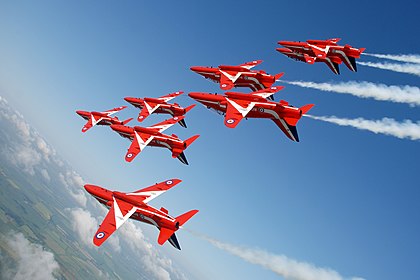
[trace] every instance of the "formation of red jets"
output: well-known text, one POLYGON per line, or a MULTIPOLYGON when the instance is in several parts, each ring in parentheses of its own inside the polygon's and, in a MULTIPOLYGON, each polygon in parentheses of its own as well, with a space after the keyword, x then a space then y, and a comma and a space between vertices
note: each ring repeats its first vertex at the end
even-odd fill
MULTIPOLYGON (((234 66, 228 65, 221 65, 217 67, 210 67, 194 66, 189 69, 206 78, 220 84, 220 89, 227 91, 222 95, 201 92, 189 92, 189 96, 206 107, 215 110, 224 116, 224 124, 229 128, 234 128, 245 118, 271 119, 283 132, 287 137, 293 141, 299 142, 296 126, 301 117, 315 105, 309 104, 299 107, 294 107, 286 101, 275 102, 273 95, 285 87, 272 85, 284 74, 271 75, 262 70, 252 70, 252 68, 262 63, 261 59, 234 66), (251 93, 234 92, 229 90, 240 87, 246 87, 252 89, 251 93)), ((130 140, 131 144, 125 156, 125 161, 130 162, 147 146, 166 148, 170 150, 173 158, 178 158, 182 163, 189 165, 184 152, 200 135, 196 135, 184 140, 179 139, 175 134, 167 135, 162 132, 177 123, 186 129, 185 114, 196 105, 191 105, 185 108, 176 103, 167 103, 172 99, 185 93, 180 91, 156 98, 144 97, 146 98, 124 97, 126 101, 140 110, 137 121, 142 122, 152 114, 167 114, 172 117, 149 127, 139 126, 127 126, 132 118, 122 121, 111 115, 127 108, 123 106, 102 112, 95 112, 77 111, 75 112, 88 121, 81 130, 85 132, 95 125, 107 125, 121 136, 130 140)), ((181 250, 175 232, 199 210, 192 210, 175 218, 169 215, 165 208, 157 209, 147 204, 151 200, 181 182, 179 179, 171 179, 131 193, 111 191, 101 187, 92 185, 85 185, 85 189, 102 204, 110 209, 94 237, 93 242, 98 247, 129 218, 156 226, 159 230, 158 242, 161 246, 167 241, 177 249, 181 250)), ((340 74, 338 65, 343 62, 352 71, 357 72, 355 59, 359 58, 364 48, 357 49, 348 45, 342 46, 337 45, 339 39, 309 40, 305 42, 296 42, 282 41, 278 43, 287 48, 275 49, 291 58, 311 64, 324 61, 335 74, 340 74)))

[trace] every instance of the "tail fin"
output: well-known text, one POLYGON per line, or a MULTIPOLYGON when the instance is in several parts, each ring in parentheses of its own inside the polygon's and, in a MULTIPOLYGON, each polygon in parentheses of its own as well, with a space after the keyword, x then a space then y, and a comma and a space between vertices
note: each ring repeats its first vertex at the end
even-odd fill
POLYGON ((194 105, 191 105, 185 108, 185 113, 186 113, 196 106, 196 104, 192 104, 194 105))
POLYGON ((122 120, 122 125, 126 125, 128 123, 132 120, 134 119, 132 118, 128 118, 130 119, 127 119, 123 121, 122 120))
POLYGON ((305 105, 301 107, 300 108, 300 109, 302 113, 302 115, 307 113, 314 105, 315 104, 309 104, 305 105))
MULTIPOLYGON (((299 118, 293 118, 285 117, 284 119, 288 125, 292 126, 296 126, 297 122, 300 120, 300 116, 299 118)), ((301 112, 301 116, 302 115, 308 112, 314 105, 315 104, 308 104, 299 108, 301 112)))
POLYGON ((274 76, 276 81, 280 79, 284 74, 284 72, 280 72, 282 73, 279 73, 274 76))
POLYGON ((187 126, 184 119, 183 119, 178 122, 182 127, 187 128, 187 126))
POLYGON ((183 225, 191 218, 200 211, 198 210, 191 210, 187 212, 177 217, 176 216, 176 220, 179 224, 179 226, 181 226, 183 225))
POLYGON ((354 69, 354 72, 357 72, 357 67, 355 58, 353 57, 348 56, 349 62, 350 60, 351 66, 354 68, 349 70, 352 70, 354 69))
MULTIPOLYGON (((181 250, 181 248, 177 239, 175 233, 176 230, 169 229, 161 226, 160 231, 158 238, 158 244, 163 245, 168 239, 171 244, 171 245, 180 250, 181 250)), ((177 217, 176 218, 177 226, 178 228, 184 224, 193 216, 198 212, 200 211, 196 210, 191 210, 177 217)))
POLYGON ((185 140, 184 143, 186 144, 186 148, 187 147, 193 143, 200 135, 196 135, 194 136, 193 136, 185 140))
POLYGON ((185 152, 182 152, 180 153, 176 156, 180 161, 186 165, 190 165, 189 164, 184 153, 185 152))

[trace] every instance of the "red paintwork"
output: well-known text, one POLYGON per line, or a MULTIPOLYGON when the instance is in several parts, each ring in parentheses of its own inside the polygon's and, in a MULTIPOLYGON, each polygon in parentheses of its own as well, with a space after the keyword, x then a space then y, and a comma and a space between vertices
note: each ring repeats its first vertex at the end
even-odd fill
POLYGON ((342 62, 352 71, 357 71, 355 60, 356 58, 360 58, 361 53, 366 49, 364 48, 354 48, 349 45, 341 46, 336 43, 341 40, 338 38, 323 40, 309 40, 305 42, 279 41, 278 43, 286 48, 277 48, 276 50, 291 58, 311 64, 315 62, 325 62, 334 73, 339 74, 338 64, 342 62))
POLYGON ((213 81, 220 84, 220 88, 223 90, 229 90, 235 87, 247 87, 254 91, 265 89, 270 87, 284 74, 282 73, 273 76, 268 74, 262 70, 250 70, 250 68, 254 67, 262 62, 262 60, 258 60, 250 62, 235 66, 221 65, 217 67, 212 67, 194 66, 189 69, 201 75, 205 78, 213 81), (233 81, 227 76, 235 77, 239 74, 240 73, 239 77, 233 81))
POLYGON ((273 120, 286 135, 289 138, 294 141, 299 141, 295 125, 304 113, 306 113, 313 105, 311 104, 298 108, 291 106, 285 101, 276 102, 270 101, 263 97, 258 95, 258 93, 265 92, 270 92, 272 95, 283 87, 273 87, 270 89, 249 94, 233 92, 228 92, 224 95, 196 92, 189 93, 190 97, 201 103, 209 109, 213 109, 225 115, 225 125, 228 127, 233 128, 244 118, 264 118, 273 120), (238 111, 237 107, 247 112, 242 112, 238 111))
MULTIPOLYGON (((126 193, 115 191, 111 191, 102 187, 93 185, 85 185, 85 190, 102 204, 111 209, 110 210, 95 235, 93 241, 95 245, 100 246, 117 228, 117 224, 115 212, 115 202, 124 217, 129 211, 135 207, 135 210, 129 218, 145 223, 156 226, 160 231, 158 242, 161 246, 166 241, 189 219, 199 211, 197 210, 192 210, 175 218, 169 215, 165 208, 157 209, 147 204, 150 200, 173 187, 182 181, 178 179, 171 179, 131 193, 126 193)), ((170 243, 180 250, 179 244, 173 244, 172 239, 170 243)))
MULTIPOLYGON (((158 98, 152 98, 148 97, 142 98, 129 97, 125 97, 124 100, 131 104, 135 107, 141 109, 137 119, 140 123, 145 119, 151 114, 145 104, 147 103, 148 107, 154 109, 152 114, 169 114, 173 117, 179 117, 184 115, 196 105, 189 106, 185 108, 181 107, 179 104, 175 103, 171 104, 166 102, 169 100, 184 93, 182 91, 178 91, 158 98)), ((179 123, 184 127, 185 123, 179 123)))
POLYGON ((111 128, 125 138, 129 139, 132 143, 127 153, 125 158, 127 162, 131 162, 143 148, 136 135, 145 143, 148 142, 145 146, 149 146, 165 148, 171 150, 173 158, 177 158, 185 164, 188 164, 183 153, 184 150, 195 140, 200 136, 196 135, 184 141, 178 138, 175 134, 167 135, 160 132, 158 128, 164 125, 171 125, 182 120, 184 116, 179 117, 175 117, 150 127, 145 127, 135 126, 133 127, 121 125, 111 125, 111 128), (149 139, 151 139, 149 143, 149 139))
POLYGON ((85 132, 95 125, 110 125, 117 124, 122 125, 127 123, 133 119, 131 118, 124 121, 120 121, 115 115, 115 117, 109 116, 114 113, 122 110, 126 108, 128 106, 122 106, 107 111, 101 112, 92 111, 92 112, 77 110, 76 113, 86 120, 88 121, 82 129, 82 132, 85 132), (95 122, 97 123, 92 123, 95 122))

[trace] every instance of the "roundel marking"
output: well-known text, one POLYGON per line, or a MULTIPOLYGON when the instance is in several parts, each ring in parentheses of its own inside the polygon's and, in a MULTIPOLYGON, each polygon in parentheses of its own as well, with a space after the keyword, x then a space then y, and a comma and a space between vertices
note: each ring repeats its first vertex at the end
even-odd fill
POLYGON ((140 218, 144 220, 145 218, 146 217, 142 214, 140 214, 140 218))
POLYGON ((104 232, 100 232, 96 234, 96 238, 99 239, 100 239, 104 238, 105 234, 104 232))
POLYGON ((130 158, 134 155, 131 153, 130 153, 126 155, 128 156, 126 157, 130 158))
POLYGON ((143 116, 139 116, 139 119, 143 119, 145 117, 143 116))
POLYGON ((262 113, 264 112, 264 108, 260 108, 262 107, 258 108, 258 111, 262 113))
POLYGON ((173 181, 171 180, 169 180, 165 182, 167 183, 165 184, 169 185, 173 184, 173 181))
POLYGON ((226 84, 222 84, 222 87, 226 87, 227 85, 226 84))
POLYGON ((231 124, 232 124, 236 121, 232 119, 228 119, 226 122, 226 123, 231 124))
POLYGON ((177 120, 178 120, 178 117, 175 117, 172 119, 177 120))

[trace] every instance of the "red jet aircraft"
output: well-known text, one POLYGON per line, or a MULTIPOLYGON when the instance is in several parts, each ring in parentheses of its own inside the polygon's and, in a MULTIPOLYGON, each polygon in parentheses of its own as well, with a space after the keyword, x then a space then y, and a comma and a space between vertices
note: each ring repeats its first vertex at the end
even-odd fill
POLYGON ((173 247, 181 250, 175 232, 193 216, 199 211, 197 210, 192 210, 181 215, 175 218, 169 215, 167 210, 164 208, 157 209, 147 204, 150 201, 181 182, 179 179, 171 179, 140 190, 130 193, 124 193, 116 191, 111 191, 95 185, 84 185, 85 189, 96 199, 107 207, 109 211, 96 233, 93 239, 93 243, 97 246, 101 246, 120 226, 130 218, 142 222, 156 226, 159 230, 158 242, 161 246, 168 240, 173 247))
POLYGON ((268 74, 264 71, 250 70, 252 68, 261 63, 262 63, 262 60, 258 60, 249 62, 236 66, 221 65, 217 68, 196 66, 189 68, 193 71, 217 83, 220 83, 220 88, 223 90, 229 90, 235 87, 249 87, 251 90, 256 91, 271 87, 284 73, 280 73, 273 76, 268 74))
POLYGON ((366 49, 361 47, 360 49, 354 48, 349 45, 341 46, 336 43, 342 39, 338 38, 333 38, 335 39, 321 40, 309 40, 304 42, 280 41, 277 43, 287 48, 277 48, 276 50, 291 58, 311 64, 318 62, 324 62, 336 74, 340 74, 339 65, 343 62, 352 72, 357 72, 356 62, 355 59, 360 58, 360 54, 366 49))
MULTIPOLYGON (((167 102, 172 99, 184 93, 185 92, 179 91, 161 97, 155 98, 149 98, 147 97, 143 99, 139 98, 129 97, 123 98, 128 102, 134 106, 141 109, 141 110, 138 116, 138 121, 141 122, 145 120, 149 115, 153 113, 162 114, 169 114, 173 117, 179 117, 184 115, 196 105, 192 105, 185 108, 176 103, 172 104, 168 104, 167 102)), ((187 127, 185 122, 182 118, 179 122, 180 125, 186 128, 187 127)))
POLYGON ((177 158, 184 164, 189 165, 183 151, 200 136, 196 135, 184 141, 180 140, 175 134, 169 135, 163 134, 162 132, 176 123, 182 120, 184 116, 179 117, 175 117, 149 127, 142 127, 138 126, 132 127, 121 125, 111 125, 111 128, 125 138, 129 138, 132 142, 125 157, 126 162, 130 162, 148 145, 157 147, 168 148, 172 153, 172 157, 177 158))
POLYGON ((115 124, 124 125, 131 121, 132 117, 124 121, 120 121, 117 117, 111 117, 111 115, 126 108, 128 106, 120 106, 122 107, 113 108, 113 109, 102 112, 96 112, 94 111, 90 112, 78 110, 76 113, 88 121, 82 129, 82 132, 85 132, 95 125, 110 125, 115 124))
POLYGON ((300 108, 293 107, 283 100, 279 102, 268 101, 266 98, 285 87, 278 86, 250 93, 226 92, 224 96, 207 93, 192 92, 188 95, 208 108, 213 109, 225 115, 225 125, 230 128, 236 127, 243 118, 267 118, 273 120, 276 124, 291 140, 299 142, 296 125, 302 115, 309 111, 314 106, 311 103, 300 108))

